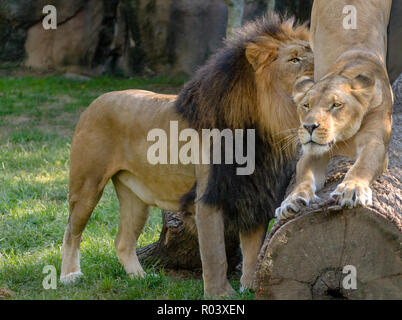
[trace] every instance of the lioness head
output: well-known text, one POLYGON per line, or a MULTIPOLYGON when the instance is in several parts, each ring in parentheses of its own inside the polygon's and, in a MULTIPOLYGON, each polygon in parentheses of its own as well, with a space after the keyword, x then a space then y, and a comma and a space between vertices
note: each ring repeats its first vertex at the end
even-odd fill
POLYGON ((364 72, 362 72, 348 77, 347 74, 333 74, 326 77, 316 83, 309 77, 303 77, 298 80, 295 85, 293 94, 295 103, 297 104, 297 110, 300 121, 298 132, 299 139, 305 153, 317 154, 317 155, 329 152, 336 143, 346 141, 351 138, 359 131, 363 119, 369 105, 376 104, 372 99, 377 99, 376 86, 374 75, 364 72))

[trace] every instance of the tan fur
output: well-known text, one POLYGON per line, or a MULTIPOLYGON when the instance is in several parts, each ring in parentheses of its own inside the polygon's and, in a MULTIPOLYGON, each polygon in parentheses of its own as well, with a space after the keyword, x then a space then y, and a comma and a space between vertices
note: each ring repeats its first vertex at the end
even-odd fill
MULTIPOLYGON (((136 256, 136 243, 146 220, 149 206, 156 206, 164 210, 178 211, 180 197, 191 189, 197 180, 197 194, 202 194, 208 181, 210 169, 208 165, 184 165, 180 164, 151 165, 147 160, 147 150, 154 142, 147 142, 147 133, 156 127, 169 132, 169 122, 175 120, 179 122, 179 131, 189 127, 189 123, 181 118, 175 110, 176 96, 168 96, 140 90, 129 90, 108 93, 95 100, 81 116, 75 132, 71 149, 70 188, 70 215, 64 238, 61 280, 65 282, 72 281, 80 275, 79 249, 82 233, 94 208, 101 197, 104 187, 108 180, 112 179, 120 202, 121 222, 115 244, 119 260, 129 274, 143 276, 144 272, 136 256)), ((246 87, 238 88, 241 95, 235 89, 226 99, 231 108, 225 110, 225 117, 234 127, 243 128, 250 118, 254 118, 261 127, 267 128, 277 142, 284 136, 279 133, 298 125, 294 104, 290 97, 292 88, 296 78, 304 74, 312 74, 313 68, 312 53, 306 41, 308 37, 307 28, 297 28, 297 36, 303 36, 304 41, 293 36, 285 41, 278 40, 274 47, 275 61, 262 60, 258 62, 250 61, 256 69, 256 73, 246 87), (303 59, 298 65, 286 66, 293 57, 303 59), (253 92, 253 83, 257 83, 257 95, 247 94, 253 92), (253 106, 253 110, 240 109, 245 105, 253 106)), ((227 266, 224 242, 223 216, 216 207, 205 205, 200 201, 195 204, 195 217, 197 225, 203 269, 205 295, 214 297, 231 294, 233 291, 226 277, 227 266)), ((244 286, 251 287, 258 250, 265 228, 252 234, 242 234, 242 245, 245 255, 244 286), (257 244, 251 243, 258 238, 257 244)), ((249 46, 247 57, 258 59, 273 39, 263 38, 249 46)), ((200 121, 207 128, 213 128, 214 122, 206 108, 200 121)))
POLYGON ((352 207, 372 204, 372 196, 370 185, 387 167, 388 147, 391 130, 393 97, 384 61, 386 56, 386 33, 392 1, 361 0, 347 1, 331 1, 315 0, 312 16, 312 40, 314 44, 315 68, 315 82, 307 77, 295 83, 294 96, 301 124, 298 133, 299 139, 303 147, 303 155, 297 165, 296 185, 293 191, 276 211, 278 218, 288 218, 315 199, 317 191, 324 185, 326 167, 331 157, 337 155, 345 156, 357 160, 342 182, 331 195, 341 206, 352 207), (342 24, 342 9, 344 5, 355 5, 358 15, 357 30, 344 30, 342 24))

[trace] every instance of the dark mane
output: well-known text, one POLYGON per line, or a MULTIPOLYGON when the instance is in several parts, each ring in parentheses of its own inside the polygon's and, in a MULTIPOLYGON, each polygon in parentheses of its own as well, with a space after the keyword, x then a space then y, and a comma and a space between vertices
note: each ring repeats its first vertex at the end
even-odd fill
POLYGON ((256 140, 255 161, 255 172, 248 176, 236 175, 236 164, 212 164, 207 187, 203 195, 198 195, 196 200, 196 192, 194 186, 182 199, 182 210, 186 210, 195 201, 201 201, 214 206, 223 210, 226 225, 244 231, 252 231, 257 226, 267 222, 272 218, 275 209, 283 198, 287 186, 295 167, 295 154, 290 159, 288 154, 280 151, 274 143, 275 138, 269 136, 261 125, 261 115, 258 103, 256 78, 254 69, 246 57, 247 46, 267 38, 273 43, 281 43, 285 41, 294 39, 307 40, 307 27, 299 27, 295 29, 293 19, 283 21, 278 15, 274 15, 269 19, 263 18, 248 24, 235 32, 231 38, 225 41, 225 46, 209 59, 205 65, 198 70, 192 79, 183 88, 175 104, 176 111, 196 130, 207 129, 255 129, 256 140))
POLYGON ((176 111, 180 114, 190 123, 191 127, 196 129, 209 128, 236 128, 255 127, 260 119, 258 112, 256 112, 257 98, 255 78, 255 72, 246 58, 245 52, 248 45, 257 42, 263 37, 269 37, 272 41, 281 42, 299 37, 307 41, 307 28, 294 26, 294 19, 284 20, 274 13, 269 19, 261 18, 254 22, 249 23, 234 32, 230 38, 225 40, 224 46, 208 59, 205 65, 200 68, 181 91, 175 105, 176 111))

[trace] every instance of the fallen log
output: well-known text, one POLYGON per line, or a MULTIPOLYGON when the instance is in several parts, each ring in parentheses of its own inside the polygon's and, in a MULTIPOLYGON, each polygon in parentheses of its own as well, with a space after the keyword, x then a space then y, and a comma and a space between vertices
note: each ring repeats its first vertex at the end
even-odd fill
MULTIPOLYGON (((402 139, 402 75, 394 85, 395 99, 392 136, 389 151, 389 169, 372 185, 373 197, 373 206, 351 209, 342 209, 329 200, 329 195, 342 180, 352 163, 342 158, 335 158, 330 164, 324 189, 318 195, 323 199, 306 208, 292 219, 278 222, 274 225, 267 237, 260 253, 256 275, 255 290, 257 299, 402 299, 402 139)), ((293 180, 287 190, 292 190, 293 180)))
MULTIPOLYGON (((137 254, 141 262, 145 265, 174 270, 189 270, 201 273, 201 261, 199 249, 198 238, 194 217, 190 214, 179 212, 179 213, 164 211, 162 212, 163 224, 160 237, 158 241, 147 246, 137 250, 137 254)), ((229 233, 225 235, 225 241, 228 264, 228 272, 235 271, 241 261, 241 255, 238 235, 233 233, 229 233)))

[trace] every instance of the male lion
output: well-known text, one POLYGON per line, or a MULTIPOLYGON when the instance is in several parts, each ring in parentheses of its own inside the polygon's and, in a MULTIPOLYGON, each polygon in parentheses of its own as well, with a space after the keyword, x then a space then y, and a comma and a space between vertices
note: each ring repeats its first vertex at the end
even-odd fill
POLYGON ((251 287, 258 252, 269 220, 284 193, 289 178, 295 165, 296 147, 284 139, 287 130, 298 126, 297 115, 290 95, 296 79, 304 75, 313 75, 312 53, 308 43, 308 29, 304 26, 293 26, 293 20, 283 21, 274 15, 269 21, 263 20, 245 26, 206 64, 184 88, 178 97, 137 90, 107 93, 95 100, 82 115, 76 128, 71 148, 71 159, 69 192, 70 214, 64 237, 61 282, 71 282, 81 275, 79 250, 82 233, 95 206, 98 202, 107 181, 112 179, 120 204, 121 223, 115 244, 119 260, 128 274, 142 276, 144 272, 136 256, 136 243, 147 219, 149 206, 157 206, 164 210, 176 211, 180 210, 180 199, 197 183, 196 191, 195 213, 203 270, 205 296, 223 296, 234 292, 226 277, 227 267, 224 240, 224 219, 240 231, 241 245, 244 257, 242 283, 246 287, 251 287), (255 129, 257 145, 255 149, 256 167, 251 176, 236 176, 235 165, 169 164, 150 164, 147 158, 147 152, 152 144, 147 138, 147 134, 155 127, 169 132, 170 121, 178 121, 179 131, 186 128, 255 129))
POLYGON ((321 188, 325 181, 325 172, 330 156, 341 155, 357 160, 342 181, 331 195, 342 207, 353 207, 372 204, 372 193, 369 185, 387 168, 389 142, 391 130, 393 97, 385 65, 387 42, 387 30, 392 0, 343 0, 333 1, 315 0, 312 13, 311 35, 315 61, 315 82, 309 78, 301 78, 295 85, 294 96, 301 124, 298 132, 300 141, 303 147, 303 155, 297 165, 296 183, 295 188, 276 211, 278 218, 286 218, 292 216, 316 197, 315 192, 321 188), (343 14, 345 6, 351 7, 357 14, 356 29, 345 27, 343 14))

